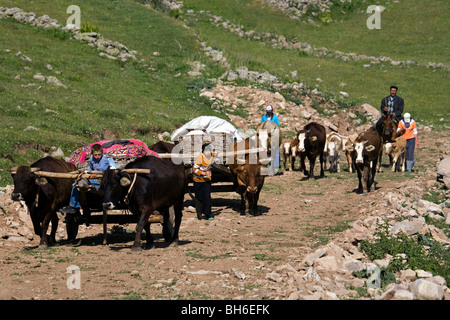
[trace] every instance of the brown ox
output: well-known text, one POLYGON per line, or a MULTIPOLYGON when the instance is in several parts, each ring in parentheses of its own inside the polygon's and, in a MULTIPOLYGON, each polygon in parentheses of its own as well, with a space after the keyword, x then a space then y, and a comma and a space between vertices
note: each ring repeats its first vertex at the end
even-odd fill
POLYGON ((345 155, 347 159, 348 166, 348 170, 351 174, 352 173, 355 171, 355 168, 352 157, 352 151, 349 150, 349 148, 352 150, 353 143, 358 136, 358 134, 354 134, 347 137, 343 137, 343 149, 345 153, 345 155))
POLYGON ((375 128, 373 127, 360 134, 348 149, 352 154, 359 180, 358 192, 367 194, 370 190, 373 183, 376 171, 378 159, 382 150, 382 145, 381 138, 375 128), (365 191, 362 182, 362 177, 364 181, 365 191))
POLYGON ((41 170, 44 171, 66 173, 77 170, 76 166, 63 160, 48 156, 35 162, 30 166, 21 166, 10 169, 12 177, 14 181, 14 189, 11 195, 12 201, 25 201, 27 207, 33 224, 35 233, 41 237, 39 247, 48 247, 47 231, 50 221, 52 222, 50 238, 53 243, 56 242, 55 237, 57 229, 58 223, 57 211, 69 204, 73 181, 71 179, 51 178, 38 177, 34 172, 41 170))
MULTIPOLYGON (((259 195, 264 183, 265 176, 261 171, 267 167, 260 163, 258 155, 255 154, 251 155, 247 153, 243 158, 234 157, 234 162, 228 164, 232 175, 234 184, 237 188, 237 192, 241 195, 241 207, 247 217, 251 211, 253 215, 257 215, 258 211, 257 202, 258 204, 259 195)), ((254 147, 249 139, 242 142, 234 142, 234 151, 243 150, 249 150, 250 146, 254 147)))
POLYGON ((314 167, 317 156, 319 156, 320 163, 321 169, 320 173, 320 177, 324 177, 324 152, 326 136, 326 132, 325 127, 315 122, 312 122, 304 126, 303 130, 297 131, 297 138, 299 141, 299 151, 301 154, 301 165, 307 178, 314 178, 314 167), (310 165, 309 170, 309 174, 306 170, 305 164, 304 160, 307 156, 310 165))
MULTIPOLYGON (((384 116, 383 114, 384 119, 382 123, 382 135, 381 133, 382 144, 385 144, 389 142, 394 142, 397 137, 397 130, 398 126, 396 121, 394 120, 396 119, 394 114, 390 114, 389 116, 384 116)), ((378 171, 381 172, 382 154, 383 154, 381 151, 380 156, 378 163, 378 171)), ((392 164, 392 160, 390 157, 390 164, 392 164)))

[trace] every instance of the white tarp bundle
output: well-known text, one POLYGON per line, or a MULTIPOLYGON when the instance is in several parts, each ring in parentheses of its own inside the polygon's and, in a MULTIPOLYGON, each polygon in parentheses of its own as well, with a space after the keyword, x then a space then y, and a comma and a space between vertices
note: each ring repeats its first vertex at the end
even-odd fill
POLYGON ((171 141, 178 141, 179 137, 186 135, 190 135, 198 133, 202 134, 204 129, 206 133, 225 133, 230 134, 238 141, 242 141, 242 138, 238 132, 237 128, 227 121, 217 117, 213 116, 200 116, 190 121, 172 133, 171 141))

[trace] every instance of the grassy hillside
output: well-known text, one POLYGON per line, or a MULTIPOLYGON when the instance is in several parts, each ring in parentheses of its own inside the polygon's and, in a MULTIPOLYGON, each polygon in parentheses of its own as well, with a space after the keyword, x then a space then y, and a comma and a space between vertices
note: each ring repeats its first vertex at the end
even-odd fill
MULTIPOLYGON (((105 6, 103 1, 81 1, 80 5, 82 12, 82 21, 98 26, 101 36, 123 43, 130 49, 137 50, 144 62, 128 61, 124 63, 100 57, 98 51, 84 43, 70 38, 64 32, 30 26, 8 19, 0 19, 0 113, 2 118, 0 149, 0 168, 7 168, 17 164, 29 164, 38 158, 52 146, 60 146, 67 156, 81 145, 109 137, 125 138, 132 137, 140 139, 150 144, 157 140, 157 134, 166 131, 170 132, 194 117, 213 114, 208 103, 198 97, 198 91, 187 90, 195 80, 187 75, 192 61, 199 60, 207 65, 205 74, 217 78, 223 71, 205 60, 192 32, 177 22, 156 11, 139 5, 132 1, 115 1, 113 6, 105 6), (39 73, 45 76, 55 76, 69 88, 65 89, 32 78, 39 73), (28 56, 32 62, 23 62, 23 55, 28 56), (51 71, 46 68, 46 63, 54 67, 51 71), (152 52, 158 52, 160 56, 155 56, 152 52)), ((46 14, 64 24, 68 16, 65 12, 71 1, 2 1, 2 5, 12 7, 16 6, 28 11, 33 11, 38 16, 46 14)), ((10 179, 6 172, 1 172, 2 184, 10 179)))
POLYGON ((333 22, 325 23, 316 18, 313 24, 305 22, 308 17, 301 21, 292 20, 282 13, 257 0, 230 0, 225 2, 214 0, 185 0, 183 8, 196 11, 205 10, 235 24, 242 25, 244 30, 254 30, 258 32, 269 32, 284 36, 289 40, 295 38, 300 42, 306 42, 317 48, 323 47, 348 53, 364 54, 377 57, 384 56, 403 61, 412 60, 418 64, 407 67, 398 67, 387 64, 364 67, 367 61, 344 61, 334 58, 322 58, 303 55, 294 50, 275 49, 260 42, 243 39, 224 29, 216 27, 206 19, 190 20, 190 25, 207 41, 226 53, 234 67, 245 64, 256 69, 265 70, 291 81, 286 75, 293 70, 298 70, 299 80, 318 86, 320 90, 336 94, 340 91, 348 92, 352 101, 360 103, 365 102, 378 107, 382 98, 387 95, 391 84, 395 84, 400 88, 398 94, 405 99, 405 107, 419 122, 439 125, 439 118, 447 118, 450 114, 450 107, 448 103, 449 90, 447 84, 450 79, 448 70, 427 68, 428 62, 450 64, 448 27, 450 22, 447 17, 450 12, 450 2, 444 0, 430 1, 414 0, 395 3, 387 1, 380 1, 386 8, 381 17, 381 30, 370 30, 366 27, 367 13, 367 5, 376 1, 359 2, 359 6, 346 14, 333 12, 333 22), (339 86, 342 81, 348 85, 343 88, 339 86), (318 84, 315 78, 320 78, 324 81, 318 84))

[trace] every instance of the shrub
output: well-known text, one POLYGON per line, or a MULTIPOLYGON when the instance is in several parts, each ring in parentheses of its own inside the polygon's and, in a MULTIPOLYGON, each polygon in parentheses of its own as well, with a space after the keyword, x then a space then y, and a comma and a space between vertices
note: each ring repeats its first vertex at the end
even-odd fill
POLYGON ((87 33, 94 32, 98 33, 99 31, 99 27, 95 25, 92 25, 87 23, 83 23, 81 26, 80 31, 82 33, 87 33))
POLYGON ((387 272, 397 272, 403 269, 409 268, 415 270, 419 269, 431 272, 435 275, 439 275, 445 278, 448 284, 450 280, 450 245, 442 245, 427 234, 414 236, 408 236, 404 233, 400 233, 394 236, 389 233, 387 223, 378 234, 378 238, 371 242, 367 240, 363 240, 360 244, 362 251, 366 253, 370 260, 383 259, 388 254, 397 257, 391 261, 389 265, 386 269, 387 272), (406 262, 402 262, 403 258, 397 256, 401 254, 406 255, 406 262))

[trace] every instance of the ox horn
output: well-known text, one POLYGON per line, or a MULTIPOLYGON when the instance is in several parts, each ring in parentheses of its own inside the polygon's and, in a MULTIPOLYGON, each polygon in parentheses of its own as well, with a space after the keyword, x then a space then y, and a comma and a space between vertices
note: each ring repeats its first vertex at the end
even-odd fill
POLYGON ((41 168, 33 167, 32 168, 31 166, 30 171, 33 173, 41 170, 41 168))
POLYGON ((16 167, 13 167, 7 170, 12 174, 16 174, 17 172, 18 166, 14 166, 16 167))

